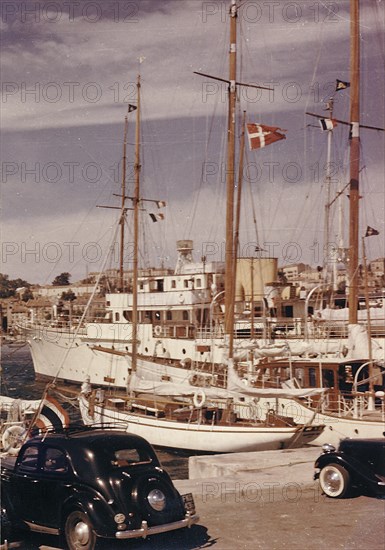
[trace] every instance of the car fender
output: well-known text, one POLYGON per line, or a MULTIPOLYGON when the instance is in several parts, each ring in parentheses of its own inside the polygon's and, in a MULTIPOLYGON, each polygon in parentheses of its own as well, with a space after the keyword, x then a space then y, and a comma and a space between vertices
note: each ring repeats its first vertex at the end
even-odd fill
POLYGON ((115 512, 111 505, 107 503, 103 497, 97 493, 89 492, 78 492, 77 494, 73 495, 66 500, 62 509, 62 529, 64 529, 65 520, 69 513, 74 510, 80 510, 87 514, 94 528, 95 533, 101 537, 110 537, 115 535, 116 529, 116 525, 114 518, 115 512))
POLYGON ((361 462, 349 455, 345 455, 341 453, 325 453, 318 458, 315 463, 315 467, 321 469, 327 465, 333 463, 339 464, 347 470, 351 476, 354 483, 364 483, 377 484, 379 480, 375 474, 361 462))

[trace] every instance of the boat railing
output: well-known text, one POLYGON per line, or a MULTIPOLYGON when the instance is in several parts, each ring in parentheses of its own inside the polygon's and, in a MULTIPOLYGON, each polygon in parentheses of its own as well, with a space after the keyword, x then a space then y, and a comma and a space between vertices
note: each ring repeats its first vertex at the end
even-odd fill
POLYGON ((328 407, 323 407, 323 412, 327 412, 327 410, 336 411, 339 417, 346 417, 346 416, 358 419, 362 419, 371 415, 381 415, 381 419, 385 421, 385 408, 384 395, 380 398, 376 398, 374 408, 370 409, 370 400, 371 396, 370 392, 358 392, 347 396, 339 394, 336 403, 331 402, 328 407))
POLYGON ((168 338, 183 339, 190 339, 195 337, 195 327, 188 322, 183 323, 169 324, 158 323, 160 324, 154 324, 152 330, 154 338, 164 337, 168 338))
POLYGON ((19 321, 17 325, 19 329, 29 331, 34 331, 34 336, 42 337, 50 332, 55 332, 72 334, 77 333, 82 335, 86 334, 86 327, 84 321, 79 328, 80 317, 71 319, 72 322, 60 320, 42 320, 40 319, 36 320, 24 319, 19 321))

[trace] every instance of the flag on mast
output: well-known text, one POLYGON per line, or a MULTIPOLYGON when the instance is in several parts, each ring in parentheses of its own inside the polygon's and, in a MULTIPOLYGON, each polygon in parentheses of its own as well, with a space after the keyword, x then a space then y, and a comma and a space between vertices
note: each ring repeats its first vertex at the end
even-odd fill
POLYGON ((319 121, 322 131, 332 130, 333 128, 337 126, 337 122, 335 120, 326 118, 324 119, 320 119, 319 121))
POLYGON ((153 222, 158 222, 156 221, 164 220, 164 214, 160 213, 156 214, 152 213, 149 213, 149 215, 153 222))
POLYGON ((255 123, 247 123, 247 130, 249 142, 249 146, 251 150, 264 147, 282 139, 286 139, 286 136, 280 132, 287 131, 277 127, 272 127, 255 123))
POLYGON ((374 236, 379 235, 379 231, 369 226, 367 226, 366 233, 365 232, 365 237, 374 236))
POLYGON ((44 431, 48 430, 68 428, 70 424, 69 415, 58 401, 54 398, 47 395, 41 404, 40 410, 36 420, 36 427, 44 431))
POLYGON ((345 82, 338 79, 336 81, 336 87, 335 91, 338 91, 343 90, 351 86, 349 82, 345 82))

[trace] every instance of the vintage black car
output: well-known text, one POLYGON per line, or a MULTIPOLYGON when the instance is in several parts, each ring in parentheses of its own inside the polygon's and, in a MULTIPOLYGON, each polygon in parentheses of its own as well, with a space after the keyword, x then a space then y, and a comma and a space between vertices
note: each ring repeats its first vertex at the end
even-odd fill
POLYGON ((322 490, 328 497, 341 498, 347 495, 353 487, 357 488, 366 493, 385 495, 385 438, 379 439, 345 439, 341 441, 337 451, 332 445, 327 444, 323 446, 323 453, 315 462, 316 472, 314 478, 318 479, 322 490))
POLYGON ((15 527, 64 536, 69 549, 93 550, 100 538, 123 539, 137 538, 191 526, 198 521, 191 493, 182 497, 175 488, 168 474, 163 470, 151 445, 142 438, 122 431, 99 429, 82 429, 33 437, 21 448, 17 457, 3 459, 1 472, 3 516, 15 527))

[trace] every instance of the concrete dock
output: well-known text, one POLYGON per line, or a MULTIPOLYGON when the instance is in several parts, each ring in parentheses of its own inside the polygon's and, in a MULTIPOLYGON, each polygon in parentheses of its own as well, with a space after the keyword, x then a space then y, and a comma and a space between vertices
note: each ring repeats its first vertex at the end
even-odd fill
POLYGON ((313 480, 315 459, 322 453, 321 447, 307 447, 307 448, 241 453, 236 453, 217 455, 193 456, 189 458, 189 480, 178 480, 174 482, 180 492, 191 492, 198 497, 204 498, 210 494, 220 496, 221 491, 231 492, 232 484, 235 492, 242 487, 249 492, 268 493, 272 491, 299 491, 306 487, 319 487, 313 480))

